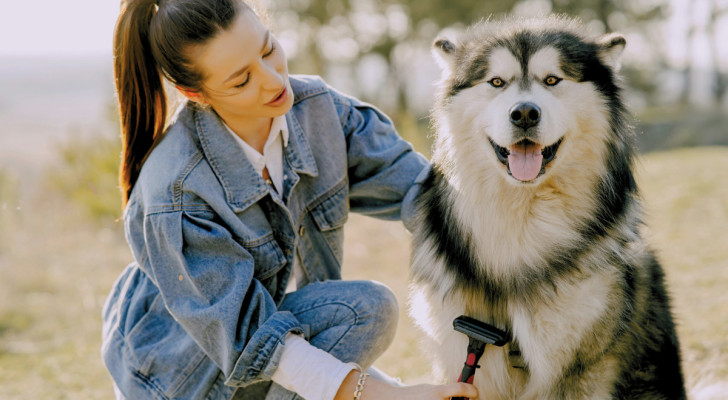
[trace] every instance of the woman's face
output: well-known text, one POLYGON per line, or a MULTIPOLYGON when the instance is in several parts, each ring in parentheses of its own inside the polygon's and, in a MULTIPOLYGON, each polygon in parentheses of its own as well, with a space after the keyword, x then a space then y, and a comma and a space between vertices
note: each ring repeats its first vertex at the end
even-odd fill
POLYGON ((193 49, 192 58, 204 77, 202 93, 203 101, 208 104, 230 125, 249 123, 256 124, 284 114, 293 106, 293 96, 288 77, 286 56, 279 43, 251 10, 241 10, 231 26, 203 45, 193 49))

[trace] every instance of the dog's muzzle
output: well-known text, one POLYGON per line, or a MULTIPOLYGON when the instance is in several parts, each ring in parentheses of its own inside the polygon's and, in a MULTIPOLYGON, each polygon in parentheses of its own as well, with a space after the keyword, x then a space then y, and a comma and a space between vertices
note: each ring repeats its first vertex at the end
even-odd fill
POLYGON ((563 136, 557 142, 552 145, 545 147, 528 139, 524 139, 512 145, 508 148, 502 147, 498 145, 491 139, 489 139, 499 161, 507 167, 508 173, 516 179, 523 182, 528 182, 533 180, 545 173, 546 165, 554 160, 559 147, 563 140, 563 136))

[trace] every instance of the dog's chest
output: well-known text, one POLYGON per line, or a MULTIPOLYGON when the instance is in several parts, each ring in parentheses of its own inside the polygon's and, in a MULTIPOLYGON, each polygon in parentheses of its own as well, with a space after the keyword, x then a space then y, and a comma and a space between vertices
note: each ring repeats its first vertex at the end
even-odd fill
POLYGON ((512 333, 520 353, 520 358, 512 357, 510 361, 527 366, 530 377, 528 386, 537 385, 550 386, 552 377, 559 371, 573 363, 575 355, 585 343, 585 339, 599 334, 595 330, 600 320, 608 312, 610 289, 608 274, 596 273, 587 278, 573 282, 565 281, 557 282, 558 286, 548 296, 546 288, 541 290, 542 299, 527 297, 510 301, 508 307, 512 333))
POLYGON ((525 268, 536 267, 544 268, 555 252, 567 249, 579 242, 581 236, 577 228, 579 219, 571 215, 566 215, 562 209, 544 201, 530 203, 528 207, 511 204, 506 198, 491 203, 490 207, 477 208, 463 204, 456 208, 460 210, 460 223, 467 228, 472 240, 470 251, 476 255, 481 262, 480 268, 485 268, 490 273, 502 277, 521 274, 525 268))

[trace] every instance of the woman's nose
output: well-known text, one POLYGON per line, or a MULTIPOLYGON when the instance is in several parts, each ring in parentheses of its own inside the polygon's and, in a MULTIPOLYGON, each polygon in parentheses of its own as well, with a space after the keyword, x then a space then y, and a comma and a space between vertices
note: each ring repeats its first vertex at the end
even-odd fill
POLYGON ((284 80, 282 74, 278 70, 277 66, 272 63, 263 63, 263 79, 264 77, 263 86, 264 88, 270 90, 280 90, 284 84, 284 80))

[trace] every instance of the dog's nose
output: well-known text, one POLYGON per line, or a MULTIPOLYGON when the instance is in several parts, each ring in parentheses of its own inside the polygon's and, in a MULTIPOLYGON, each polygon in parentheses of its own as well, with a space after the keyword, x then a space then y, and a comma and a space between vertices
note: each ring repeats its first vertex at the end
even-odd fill
POLYGON ((510 120, 512 124, 525 130, 538 124, 540 120, 541 110, 536 104, 529 102, 517 104, 510 109, 510 120))

